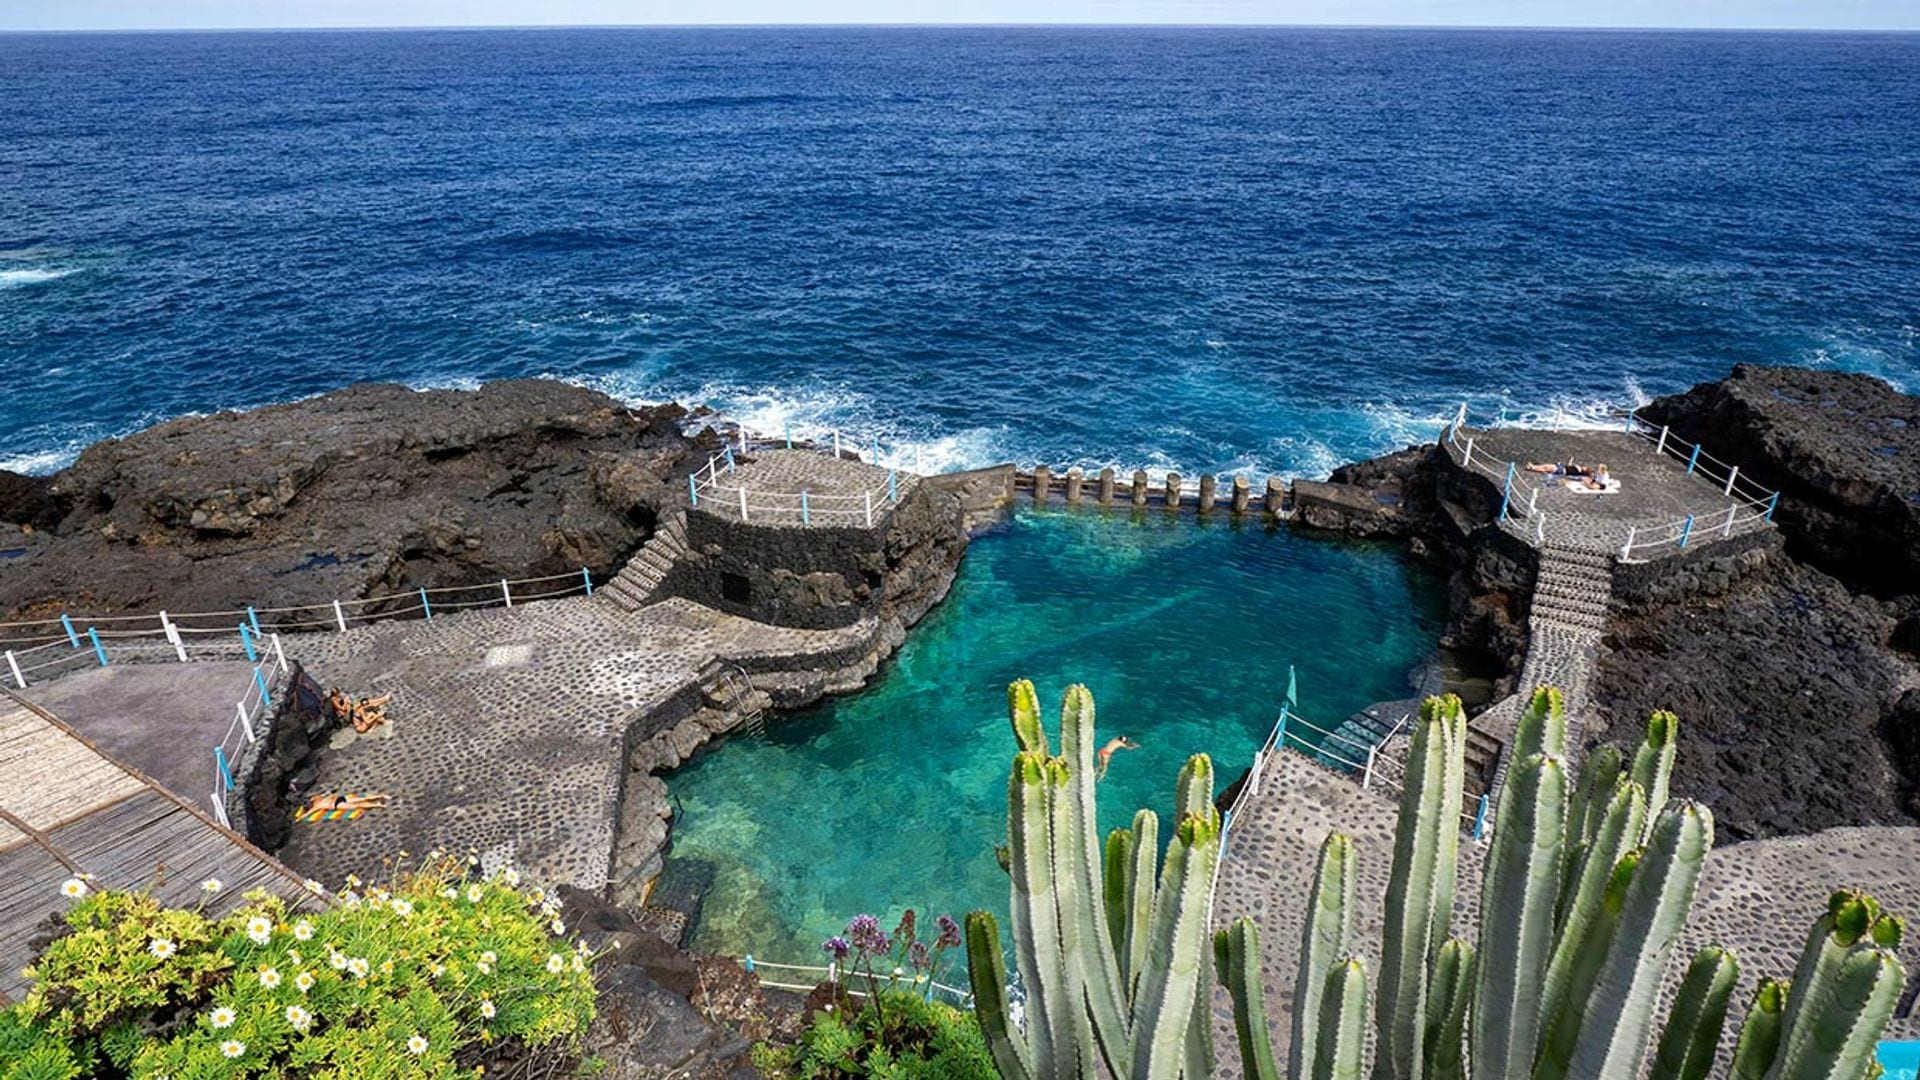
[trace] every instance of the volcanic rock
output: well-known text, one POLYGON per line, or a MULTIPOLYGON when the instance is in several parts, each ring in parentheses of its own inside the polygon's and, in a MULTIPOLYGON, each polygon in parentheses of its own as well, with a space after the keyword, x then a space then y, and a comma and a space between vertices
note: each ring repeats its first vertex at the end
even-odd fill
POLYGON ((611 574, 651 532, 657 514, 677 490, 666 480, 691 468, 697 441, 680 433, 685 411, 676 406, 633 410, 598 392, 547 380, 492 382, 476 390, 415 391, 401 385, 358 385, 301 402, 179 420, 88 448, 71 467, 46 481, 0 476, 0 549, 21 554, 0 561, 0 613, 232 610, 250 605, 285 606, 569 573, 611 574))

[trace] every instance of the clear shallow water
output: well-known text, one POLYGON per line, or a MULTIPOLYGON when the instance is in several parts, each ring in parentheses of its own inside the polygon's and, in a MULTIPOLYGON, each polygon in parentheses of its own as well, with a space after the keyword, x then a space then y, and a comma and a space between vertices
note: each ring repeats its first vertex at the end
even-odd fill
POLYGON ((1101 739, 1126 733, 1142 748, 1118 753, 1099 791, 1102 829, 1125 825, 1142 805, 1169 817, 1174 778, 1190 753, 1212 753, 1224 785, 1246 767, 1276 718, 1289 663, 1296 664, 1303 712, 1326 721, 1408 692, 1407 673, 1432 647, 1443 617, 1443 584, 1429 571, 1376 546, 1331 542, 1220 522, 1199 526, 1166 514, 1021 513, 1006 531, 975 542, 948 599, 914 630, 894 661, 862 692, 771 723, 765 741, 727 741, 667 778, 681 812, 663 890, 711 886, 694 940, 699 948, 790 962, 816 962, 818 943, 860 911, 877 911, 889 927, 903 907, 955 913, 981 906, 1004 913, 1008 889, 992 848, 1005 839, 1006 780, 1013 746, 1005 715, 1005 686, 1018 677, 1034 679, 1055 733, 1060 693, 1074 681, 1094 691, 1101 739))
POLYGON ((52 470, 89 441, 182 413, 284 400, 371 378, 442 386, 507 375, 558 374, 635 398, 709 401, 774 431, 788 418, 920 443, 928 466, 1001 460, 1309 473, 1428 434, 1463 395, 1536 413, 1558 401, 1578 409, 1681 388, 1744 360, 1858 367, 1916 386, 1920 337, 1920 35, 1112 29, 776 29, 0 36, 0 466, 52 470))

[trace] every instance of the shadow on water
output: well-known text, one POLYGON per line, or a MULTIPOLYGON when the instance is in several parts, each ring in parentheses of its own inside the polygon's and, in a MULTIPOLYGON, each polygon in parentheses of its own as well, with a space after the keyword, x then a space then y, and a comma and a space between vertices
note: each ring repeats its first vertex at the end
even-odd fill
POLYGON ((888 926, 909 905, 927 915, 982 907, 1003 912, 1008 887, 992 851, 1004 838, 1006 774, 1012 747, 1005 720, 1005 686, 1013 678, 1033 678, 1050 713, 1069 682, 1085 682, 1096 694, 1101 739, 1124 733, 1142 745, 1117 757, 1100 790, 1102 828, 1123 825, 1141 805, 1167 813, 1175 774, 1190 753, 1212 753, 1223 784, 1245 767, 1275 719, 1290 663, 1298 669, 1302 710, 1313 718, 1337 720, 1375 701, 1409 695, 1408 671, 1430 653, 1443 619, 1444 587, 1437 575, 1384 545, 1302 538, 1290 532, 1150 515, 1026 512, 972 546, 949 598, 913 631, 895 660, 862 692, 770 721, 765 740, 730 740, 667 777, 682 813, 659 896, 697 910, 691 943, 701 949, 786 961, 816 962, 819 943, 859 911, 875 911, 888 926))

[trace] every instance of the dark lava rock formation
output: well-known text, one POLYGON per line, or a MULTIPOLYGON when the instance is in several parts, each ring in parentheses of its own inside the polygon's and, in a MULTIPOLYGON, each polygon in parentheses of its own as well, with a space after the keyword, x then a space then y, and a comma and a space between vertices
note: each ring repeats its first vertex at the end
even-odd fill
POLYGON ((1858 374, 1740 364, 1729 378, 1651 403, 1640 411, 1649 422, 1668 425, 1685 440, 1699 443, 1758 482, 1783 493, 1775 519, 1788 539, 1790 554, 1846 582, 1850 588, 1885 598, 1920 591, 1920 397, 1901 394, 1880 379, 1858 374))
MULTIPOLYGON (((1672 709, 1683 721, 1674 791, 1712 804, 1723 841, 1810 832, 1841 825, 1906 824, 1920 815, 1920 447, 1920 399, 1862 375, 1742 365, 1729 378, 1654 402, 1640 412, 1783 495, 1776 514, 1787 553, 1756 551, 1703 564, 1679 595, 1641 604, 1617 603, 1593 684, 1587 737, 1634 742, 1649 710, 1672 709)), ((1396 539, 1450 571, 1449 620, 1441 643, 1486 657, 1497 673, 1496 697, 1511 690, 1525 646, 1532 573, 1493 531, 1472 532, 1492 515, 1483 493, 1459 482, 1437 447, 1428 445, 1341 468, 1325 483, 1296 482, 1294 493, 1302 524, 1352 535, 1396 539)))
POLYGON ((0 593, 0 617, 32 617, 64 610, 87 613, 233 610, 250 604, 284 606, 590 570, 610 575, 652 531, 658 509, 672 501, 670 482, 702 452, 681 432, 686 411, 676 406, 634 410, 599 392, 551 381, 492 382, 475 391, 415 391, 399 385, 359 385, 302 402, 182 419, 88 448, 69 469, 44 480, 0 473, 0 593))
POLYGON ((1610 721, 1629 724, 1652 707, 1672 708, 1684 721, 1675 791, 1710 801, 1730 838, 1809 832, 1842 824, 1903 824, 1920 813, 1920 653, 1920 400, 1865 375, 1741 364, 1728 378, 1653 402, 1640 412, 1783 494, 1775 516, 1793 561, 1737 581, 1723 596, 1700 592, 1617 617, 1595 692, 1610 721))

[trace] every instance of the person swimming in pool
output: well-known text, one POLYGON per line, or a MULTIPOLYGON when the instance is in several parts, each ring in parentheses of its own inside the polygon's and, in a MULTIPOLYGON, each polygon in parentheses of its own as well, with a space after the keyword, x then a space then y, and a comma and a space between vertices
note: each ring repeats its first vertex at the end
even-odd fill
POLYGON ((1118 750, 1128 750, 1140 748, 1138 743, 1122 735, 1111 740, 1097 752, 1098 764, 1095 779, 1104 778, 1113 756, 1118 750))

